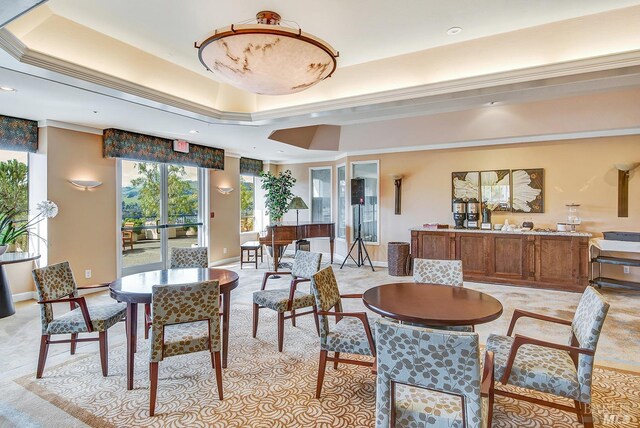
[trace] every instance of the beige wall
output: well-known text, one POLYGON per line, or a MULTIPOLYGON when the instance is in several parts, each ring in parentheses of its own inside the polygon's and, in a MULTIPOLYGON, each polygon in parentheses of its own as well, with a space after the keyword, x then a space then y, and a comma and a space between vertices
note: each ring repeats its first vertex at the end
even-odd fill
POLYGON ((240 256, 240 201, 239 178, 239 159, 226 156, 224 171, 210 171, 210 212, 214 212, 214 218, 210 220, 210 261, 216 261, 240 256), (226 196, 217 191, 217 187, 231 187, 235 190, 226 196), (228 253, 223 253, 226 247, 228 253))
MULTIPOLYGON (((490 147, 396 153, 362 156, 350 156, 346 160, 348 172, 352 161, 375 159, 380 161, 380 198, 381 242, 379 246, 371 245, 369 250, 373 260, 385 262, 387 255, 387 243, 391 241, 410 241, 409 228, 431 222, 452 224, 451 204, 451 172, 498 169, 545 168, 545 214, 494 214, 493 223, 502 222, 507 218, 511 222, 521 223, 524 218, 531 218, 536 227, 551 227, 566 217, 566 203, 581 203, 582 229, 597 234, 609 230, 640 231, 640 173, 633 174, 630 180, 630 202, 628 218, 617 218, 617 173, 613 165, 621 162, 640 161, 640 136, 584 139, 490 147), (402 185, 402 215, 394 215, 394 189, 393 174, 405 175, 402 185)), ((295 191, 308 200, 308 168, 319 164, 296 164, 292 165, 280 165, 279 170, 291 169, 298 180, 295 191)), ((344 163, 345 159, 340 159, 333 164, 344 163)))
POLYGON ((102 136, 56 128, 47 127, 47 186, 48 198, 59 206, 59 214, 54 218, 49 220, 48 242, 49 254, 49 264, 69 260, 78 284, 83 285, 110 281, 116 278, 116 246, 120 244, 116 239, 116 178, 115 159, 104 159, 102 153, 102 136), (102 186, 86 191, 69 184, 70 179, 97 180, 103 182, 102 186), (87 269, 92 269, 92 278, 86 280, 83 273, 87 269))

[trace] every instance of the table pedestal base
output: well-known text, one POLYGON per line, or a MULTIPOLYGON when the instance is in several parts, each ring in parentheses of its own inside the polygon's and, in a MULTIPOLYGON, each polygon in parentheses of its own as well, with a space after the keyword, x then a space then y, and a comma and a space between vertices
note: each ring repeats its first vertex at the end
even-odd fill
POLYGON ((15 309, 12 296, 11 290, 9 286, 6 271, 3 265, 0 268, 0 318, 4 318, 15 314, 15 309))

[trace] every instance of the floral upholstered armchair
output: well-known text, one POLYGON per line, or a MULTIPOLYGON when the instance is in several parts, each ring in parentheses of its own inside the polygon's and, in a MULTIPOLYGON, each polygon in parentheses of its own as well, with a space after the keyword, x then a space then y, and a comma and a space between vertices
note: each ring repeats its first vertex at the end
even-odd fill
POLYGON ((259 309, 268 308, 278 313, 278 351, 283 352, 284 324, 285 319, 291 319, 294 327, 296 317, 309 314, 313 314, 316 324, 316 328, 319 329, 316 308, 313 295, 297 290, 298 283, 309 282, 312 275, 319 270, 322 258, 322 253, 302 251, 297 251, 295 255, 292 272, 266 272, 263 278, 261 289, 253 293, 253 327, 252 336, 256 338, 259 315, 259 309), (267 281, 271 276, 291 274, 290 288, 266 290, 267 281), (311 307, 311 311, 297 313, 296 310, 311 307), (291 315, 285 315, 288 311, 291 315))
POLYGON ((100 356, 103 376, 108 376, 108 343, 107 330, 116 323, 124 319, 127 304, 121 303, 116 303, 97 305, 87 305, 85 298, 78 296, 78 288, 69 264, 67 261, 33 270, 32 274, 38 295, 41 312, 42 336, 36 377, 41 379, 43 372, 50 343, 70 343, 71 349, 71 355, 75 353, 77 342, 94 340, 99 341, 100 356), (54 316, 53 303, 69 303, 71 310, 61 315, 54 316), (51 341, 51 336, 57 334, 70 334, 70 340, 61 340, 51 341), (78 339, 78 333, 98 332, 98 337, 78 339))
POLYGON ((413 278, 415 283, 425 283, 458 286, 463 286, 463 278, 462 261, 458 260, 440 260, 422 259, 416 258, 414 261, 413 278))
POLYGON ((205 247, 181 248, 175 248, 171 248, 170 268, 208 268, 208 249, 205 247))
POLYGON ((175 285, 153 286, 152 291, 152 329, 150 345, 150 416, 154 416, 158 378, 158 363, 168 357, 208 350, 211 354, 211 361, 214 366, 219 400, 223 400, 222 375, 220 353, 221 348, 220 333, 219 297, 220 293, 218 281, 205 281, 197 283, 175 285))
POLYGON ((374 340, 366 312, 343 312, 341 298, 362 298, 361 294, 340 295, 336 279, 331 266, 329 266, 312 275, 311 286, 314 296, 320 322, 320 343, 321 347, 316 394, 316 398, 320 398, 327 360, 333 362, 335 370, 340 362, 373 367, 373 362, 341 358, 339 354, 344 353, 371 356, 375 357, 376 354, 374 340), (329 321, 329 316, 335 316, 336 323, 332 326, 329 321), (334 357, 328 356, 328 352, 334 352, 334 357))
MULTIPOLYGON (((519 310, 515 311, 506 336, 491 334, 487 341, 487 349, 495 353, 495 377, 499 382, 560 396, 574 401, 574 407, 548 402, 549 406, 577 414, 578 420, 588 428, 594 426, 590 409, 592 378, 595 352, 601 331, 610 305, 593 287, 587 287, 577 307, 573 321, 566 320, 519 310), (517 320, 526 317, 572 327, 569 345, 559 344, 520 335, 512 336, 517 320)), ((496 393, 541 404, 542 401, 496 388, 496 393)))
POLYGON ((481 364, 478 334, 469 332, 453 332, 403 325, 384 319, 378 319, 376 325, 377 383, 376 428, 425 426, 483 428, 491 426, 493 399, 493 357, 491 351, 484 355, 484 369, 481 364))

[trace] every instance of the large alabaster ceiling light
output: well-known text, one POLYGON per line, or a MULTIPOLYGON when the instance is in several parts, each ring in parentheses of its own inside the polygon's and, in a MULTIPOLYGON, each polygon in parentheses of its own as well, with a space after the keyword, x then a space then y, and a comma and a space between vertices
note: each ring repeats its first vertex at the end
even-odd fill
POLYGON ((309 34, 302 32, 300 28, 291 28, 280 25, 281 15, 271 11, 261 11, 256 16, 258 24, 239 24, 219 29, 199 44, 195 43, 200 61, 205 67, 220 79, 234 86, 253 93, 268 95, 284 95, 302 91, 331 76, 336 69, 338 53, 326 42, 309 34))

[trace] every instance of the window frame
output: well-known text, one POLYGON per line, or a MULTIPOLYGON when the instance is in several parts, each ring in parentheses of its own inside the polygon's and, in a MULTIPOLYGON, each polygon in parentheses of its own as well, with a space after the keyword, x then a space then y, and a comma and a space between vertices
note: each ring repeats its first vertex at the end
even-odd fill
POLYGON ((349 191, 349 182, 347 173, 348 171, 346 167, 347 166, 346 162, 335 165, 336 171, 336 199, 337 203, 336 210, 336 239, 339 239, 343 241, 346 241, 348 233, 347 230, 349 225, 348 221, 349 203, 349 197, 348 199, 349 191), (343 201, 345 205, 344 218, 345 233, 344 236, 339 236, 340 217, 339 206, 340 201, 339 178, 338 169, 344 168, 345 190, 343 198, 343 201))
POLYGON ((240 204, 240 218, 239 216, 240 225, 239 232, 241 235, 246 234, 254 234, 259 231, 257 229, 257 224, 256 217, 257 219, 256 210, 256 197, 258 182, 258 176, 249 175, 243 174, 239 174, 238 179, 239 186, 238 187, 238 196, 240 204), (254 219, 253 224, 254 228, 250 231, 242 231, 242 188, 243 182, 242 184, 243 177, 251 177, 253 181, 253 208, 254 206, 253 219, 254 219))
MULTIPOLYGON (((363 242, 368 245, 372 245, 379 246, 381 242, 380 229, 381 224, 380 211, 380 160, 367 160, 363 161, 350 161, 350 179, 357 178, 354 172, 354 166, 364 164, 376 164, 376 176, 377 180, 376 193, 377 196, 376 213, 377 222, 376 227, 376 231, 377 241, 367 241, 363 239, 363 242)), ((353 209, 351 209, 351 242, 355 239, 354 232, 355 234, 355 219, 353 215, 353 209)))
POLYGON ((333 181, 333 168, 330 164, 326 166, 309 167, 309 221, 311 224, 314 220, 313 219, 313 171, 325 170, 329 170, 329 186, 328 186, 330 194, 328 200, 329 198, 329 209, 330 215, 329 222, 333 222, 333 181))

